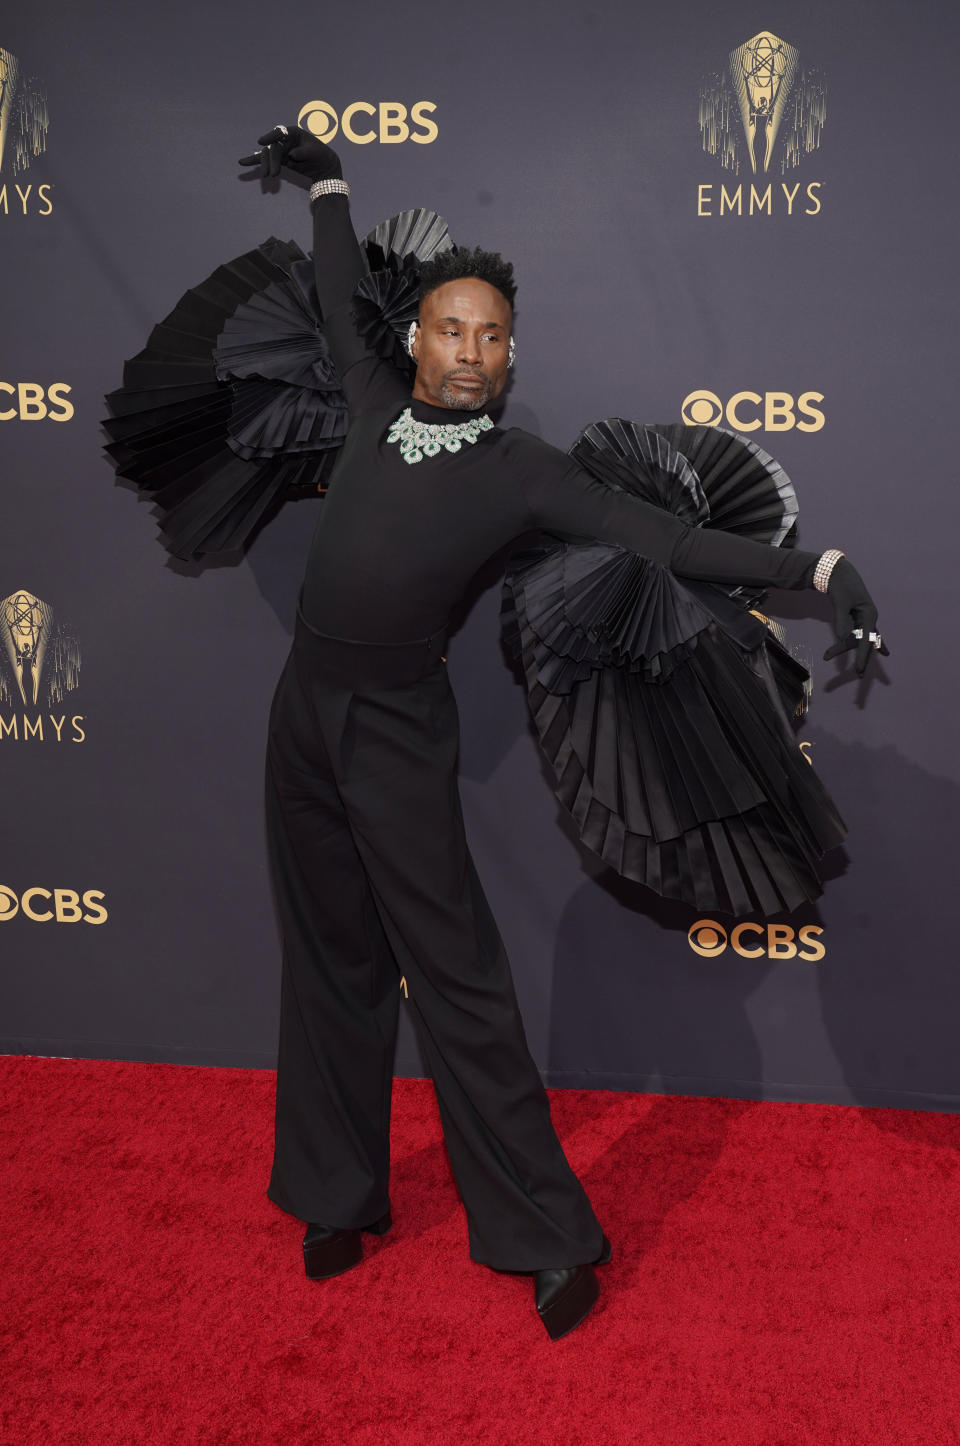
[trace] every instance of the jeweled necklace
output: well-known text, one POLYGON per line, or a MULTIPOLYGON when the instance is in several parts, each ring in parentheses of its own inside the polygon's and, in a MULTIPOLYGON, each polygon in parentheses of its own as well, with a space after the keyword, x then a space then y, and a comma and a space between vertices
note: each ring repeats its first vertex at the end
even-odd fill
POLYGON ((475 444, 481 433, 492 429, 494 424, 487 414, 460 423, 438 424, 419 422, 412 415, 411 407, 407 407, 390 427, 387 438, 387 443, 399 443, 401 455, 408 464, 419 463, 425 457, 435 457, 442 449, 454 454, 460 450, 464 442, 475 444))

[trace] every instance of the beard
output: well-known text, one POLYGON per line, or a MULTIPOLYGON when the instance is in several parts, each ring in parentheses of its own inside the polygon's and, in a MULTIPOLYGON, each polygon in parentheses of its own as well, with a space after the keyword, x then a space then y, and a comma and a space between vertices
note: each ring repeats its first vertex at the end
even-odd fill
POLYGON ((493 392, 493 382, 485 373, 462 370, 444 374, 440 391, 444 406, 453 409, 477 409, 486 405, 493 392), (455 385, 458 377, 470 377, 482 381, 483 387, 476 389, 460 389, 455 385))

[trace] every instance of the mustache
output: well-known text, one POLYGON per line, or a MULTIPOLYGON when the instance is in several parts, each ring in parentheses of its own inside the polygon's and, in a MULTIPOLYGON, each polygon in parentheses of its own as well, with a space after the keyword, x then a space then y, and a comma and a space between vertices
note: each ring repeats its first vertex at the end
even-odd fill
POLYGON ((488 376, 483 370, 463 367, 444 374, 444 379, 454 379, 458 377, 468 377, 472 379, 489 380, 488 376))

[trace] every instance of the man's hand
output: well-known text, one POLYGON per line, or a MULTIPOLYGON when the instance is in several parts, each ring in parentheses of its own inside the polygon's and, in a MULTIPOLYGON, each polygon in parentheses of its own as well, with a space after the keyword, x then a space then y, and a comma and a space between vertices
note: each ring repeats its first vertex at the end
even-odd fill
POLYGON ((863 676, 872 652, 876 650, 886 657, 890 653, 877 630, 878 611, 860 575, 843 556, 836 563, 830 575, 827 592, 834 610, 833 629, 839 640, 825 652, 824 659, 828 660, 855 649, 854 667, 859 676, 863 676))
POLYGON ((240 166, 260 166, 262 177, 278 177, 284 166, 312 181, 331 178, 342 179, 342 165, 335 151, 308 131, 296 125, 288 127, 280 125, 258 138, 261 149, 239 160, 240 166))

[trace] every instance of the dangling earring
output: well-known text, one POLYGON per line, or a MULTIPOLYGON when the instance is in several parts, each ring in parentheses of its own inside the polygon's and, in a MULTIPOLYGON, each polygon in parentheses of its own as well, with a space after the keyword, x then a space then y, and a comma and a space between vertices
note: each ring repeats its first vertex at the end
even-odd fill
POLYGON ((412 321, 409 326, 405 343, 405 349, 409 357, 415 360, 413 356, 413 344, 418 326, 418 322, 412 321))
POLYGON ((516 355, 516 346, 513 336, 510 337, 508 352, 508 369, 512 368, 514 364, 516 355))

